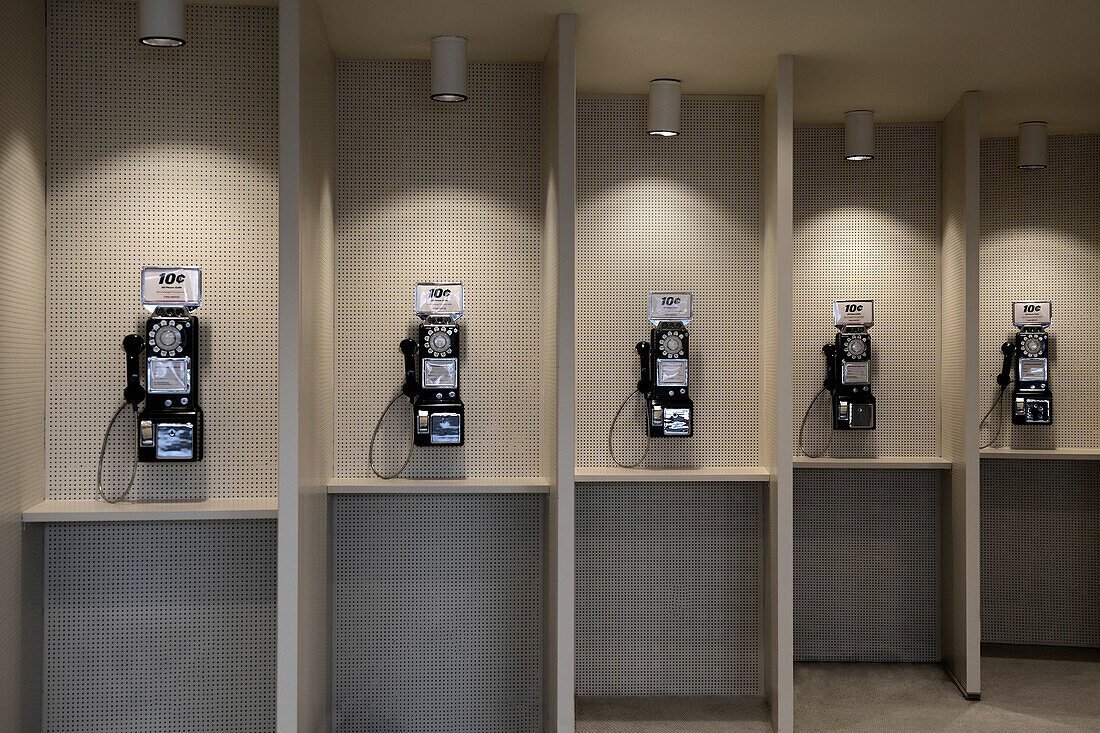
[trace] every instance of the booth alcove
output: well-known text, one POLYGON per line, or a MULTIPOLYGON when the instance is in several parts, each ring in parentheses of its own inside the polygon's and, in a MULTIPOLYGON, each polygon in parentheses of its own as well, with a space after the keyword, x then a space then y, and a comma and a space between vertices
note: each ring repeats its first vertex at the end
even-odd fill
MULTIPOLYGON (((1100 661, 1100 576, 1095 550, 1100 532, 1100 474, 1095 391, 1100 374, 1096 357, 1097 331, 1095 294, 1100 276, 1100 220, 1095 196, 1100 187, 1100 137, 1086 134, 1055 134, 1050 136, 1046 170, 1017 170, 1017 137, 992 137, 981 141, 981 397, 983 414, 990 409, 999 389, 993 379, 1001 368, 1001 342, 1013 339, 1012 301, 1049 299, 1052 303, 1050 374, 1054 398, 1051 426, 1013 426, 1009 404, 993 410, 982 437, 981 518, 981 611, 984 676, 992 702, 1018 713, 1075 725, 1089 705, 1070 682, 1100 661)), ((1010 387, 1002 402, 1011 402, 1010 387)))
MULTIPOLYGON (((21 666, 12 700, 23 707, 20 730, 164 730, 232 720, 235 730, 270 731, 276 726, 276 522, 278 499, 279 216, 278 13, 274 7, 188 7, 185 19, 192 43, 170 51, 138 45, 136 5, 110 2, 19 1, 5 32, 4 75, 24 86, 17 115, 5 121, 27 142, 25 166, 9 179, 23 188, 22 232, 8 240, 10 261, 25 269, 3 297, 21 302, 27 347, 5 373, 4 391, 19 389, 19 405, 9 404, 24 447, 3 459, 21 488, 22 553, 3 553, 22 583, 21 609, 11 609, 28 661, 4 654, 21 666), (205 457, 200 463, 140 465, 125 503, 97 502, 96 471, 101 442, 126 384, 121 338, 144 326, 140 278, 142 265, 188 265, 204 271, 198 364, 201 406, 205 409, 205 457)), ((126 486, 135 449, 136 417, 126 409, 106 445, 103 492, 116 499, 126 486)))
POLYGON ((972 589, 977 582, 977 398, 970 384, 976 376, 978 93, 966 93, 943 122, 876 124, 874 160, 845 161, 843 126, 799 126, 795 132, 794 239, 795 439, 805 418, 803 443, 794 459, 794 642, 796 711, 810 710, 855 725, 857 718, 841 699, 827 699, 829 689, 858 671, 819 662, 940 663, 965 697, 978 696, 977 605, 972 589), (877 398, 875 430, 833 430, 828 391, 811 407, 826 374, 822 344, 833 342, 833 300, 874 300, 874 325, 869 329, 872 354, 872 389, 877 398))

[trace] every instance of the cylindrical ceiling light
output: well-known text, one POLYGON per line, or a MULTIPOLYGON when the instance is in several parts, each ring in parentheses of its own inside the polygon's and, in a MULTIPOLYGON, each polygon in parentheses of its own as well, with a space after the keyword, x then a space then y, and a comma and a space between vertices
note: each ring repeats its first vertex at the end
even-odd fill
POLYGON ((459 102, 467 100, 467 38, 459 36, 437 36, 432 39, 431 47, 432 59, 432 84, 431 99, 440 102, 459 102))
POLYGON ((662 136, 674 136, 680 133, 680 117, 681 83, 678 79, 661 78, 650 81, 648 108, 648 134, 662 136))
POLYGON ((874 158, 874 112, 869 110, 852 110, 845 113, 845 158, 850 161, 857 161, 870 160, 874 158))
POLYGON ((139 40, 143 45, 158 47, 177 47, 185 44, 184 33, 184 0, 138 0, 138 20, 139 40))
POLYGON ((1048 146, 1047 125, 1046 121, 1030 121, 1019 124, 1019 134, 1018 169, 1045 169, 1047 165, 1047 150, 1048 146))

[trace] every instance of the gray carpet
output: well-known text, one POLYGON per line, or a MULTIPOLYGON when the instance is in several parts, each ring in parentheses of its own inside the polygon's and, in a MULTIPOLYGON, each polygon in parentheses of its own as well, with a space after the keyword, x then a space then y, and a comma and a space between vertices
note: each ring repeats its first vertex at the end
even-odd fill
MULTIPOLYGON (((955 733, 1037 733, 1100 730, 1100 651, 1043 647, 983 646, 981 702, 965 701, 938 664, 802 663, 795 665, 795 720, 798 733, 843 731, 847 733, 918 733, 948 731, 955 733)), ((762 697, 691 697, 577 698, 577 733, 765 733, 771 730, 768 711, 762 697)))
POLYGON ((772 730, 768 710, 763 697, 747 696, 690 696, 686 697, 578 697, 576 703, 576 733, 768 733, 772 730))
POLYGON ((983 647, 981 702, 966 702, 938 664, 870 664, 800 663, 795 666, 795 718, 797 732, 952 731, 982 733, 1043 733, 1047 731, 1100 731, 1100 654, 1093 650, 1066 650, 1026 647, 983 647))

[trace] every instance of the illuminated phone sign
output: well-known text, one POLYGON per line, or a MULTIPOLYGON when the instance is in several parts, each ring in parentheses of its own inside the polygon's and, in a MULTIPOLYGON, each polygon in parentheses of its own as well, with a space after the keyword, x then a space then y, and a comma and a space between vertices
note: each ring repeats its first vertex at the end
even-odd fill
POLYGON ((836 327, 840 328, 849 327, 872 327, 874 320, 874 309, 872 300, 861 300, 857 301, 834 301, 834 319, 836 327))
POLYGON ((678 321, 686 323, 692 320, 692 307, 693 297, 691 293, 681 292, 654 292, 649 294, 649 321, 656 323, 663 321, 678 321))
POLYGON ((142 268, 142 303, 147 309, 152 310, 159 306, 175 306, 186 307, 193 310, 201 306, 201 267, 157 267, 151 266, 142 268))
POLYGON ((450 316, 457 318, 463 314, 463 283, 416 283, 415 288, 414 305, 416 314, 420 316, 450 316))
POLYGON ((1022 301, 1013 303, 1013 322, 1015 326, 1038 326, 1045 327, 1051 325, 1051 301, 1022 301))

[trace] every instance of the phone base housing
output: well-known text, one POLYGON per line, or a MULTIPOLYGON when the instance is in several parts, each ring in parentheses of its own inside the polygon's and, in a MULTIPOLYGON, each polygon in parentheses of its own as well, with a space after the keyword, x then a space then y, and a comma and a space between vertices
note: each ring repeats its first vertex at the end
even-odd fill
POLYGON ((203 458, 203 412, 199 407, 175 409, 147 409, 140 414, 138 425, 138 461, 145 463, 197 462, 203 458))
POLYGON ((689 437, 693 434, 694 412, 693 401, 685 395, 677 394, 673 395, 667 394, 668 389, 656 388, 647 401, 647 419, 648 433, 650 437, 689 437))
POLYGON ((833 420, 833 429, 838 430, 874 430, 876 422, 876 402, 874 397, 869 391, 862 393, 849 393, 837 389, 832 396, 833 420))
POLYGON ((413 407, 413 424, 414 446, 459 446, 464 444, 464 405, 461 401, 447 402, 426 402, 422 398, 416 400, 413 407))
POLYGON ((1014 389, 1012 399, 1012 423, 1016 425, 1052 425, 1052 392, 1048 389, 1014 389))

